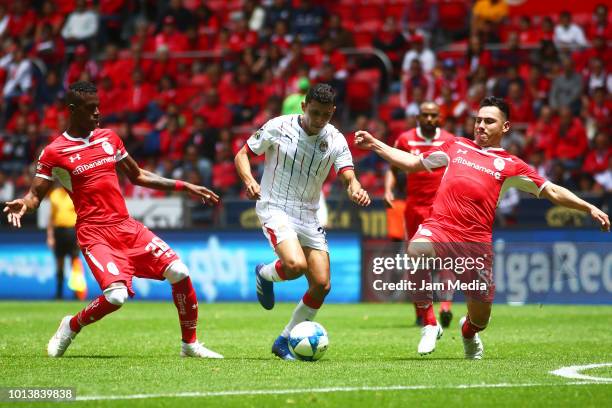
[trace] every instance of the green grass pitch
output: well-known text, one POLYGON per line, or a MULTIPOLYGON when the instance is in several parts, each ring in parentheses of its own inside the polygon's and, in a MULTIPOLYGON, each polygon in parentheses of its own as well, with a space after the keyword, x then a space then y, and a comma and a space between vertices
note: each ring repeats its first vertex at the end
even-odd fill
MULTIPOLYGON (((551 375, 550 371, 566 366, 612 362, 612 306, 494 306, 491 324, 482 336, 485 347, 485 360, 465 361, 457 321, 466 308, 462 303, 454 305, 455 318, 432 355, 421 357, 415 353, 420 331, 413 324, 413 306, 402 304, 325 305, 316 318, 330 332, 330 348, 322 360, 316 363, 279 361, 270 352, 271 343, 284 326, 294 305, 281 303, 269 312, 254 304, 200 304, 199 336, 210 348, 225 355, 225 360, 180 359, 179 330, 175 307, 171 302, 150 303, 128 302, 123 309, 84 329, 62 358, 53 359, 46 357, 46 344, 64 315, 77 312, 84 304, 73 302, 0 302, 0 387, 76 387, 78 398, 95 397, 99 399, 71 402, 68 406, 139 407, 211 406, 238 407, 307 406, 311 407, 508 406, 610 406, 612 399, 612 382, 578 384, 573 380, 551 375), (139 394, 148 397, 136 399, 111 399, 139 394)), ((612 365, 582 372, 595 377, 612 378, 612 365)), ((58 406, 55 402, 41 403, 21 406, 58 406)))

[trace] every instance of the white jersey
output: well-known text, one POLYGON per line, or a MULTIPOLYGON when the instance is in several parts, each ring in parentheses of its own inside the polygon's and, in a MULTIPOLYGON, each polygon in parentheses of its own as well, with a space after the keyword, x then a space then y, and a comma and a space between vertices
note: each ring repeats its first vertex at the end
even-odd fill
POLYGON ((256 155, 265 154, 265 165, 261 183, 261 198, 256 205, 259 210, 269 207, 280 209, 292 217, 307 222, 318 208, 322 186, 333 164, 338 174, 347 169, 353 169, 353 161, 345 137, 334 126, 327 124, 318 135, 308 136, 299 123, 299 114, 281 116, 270 120, 247 140, 247 147, 256 155))

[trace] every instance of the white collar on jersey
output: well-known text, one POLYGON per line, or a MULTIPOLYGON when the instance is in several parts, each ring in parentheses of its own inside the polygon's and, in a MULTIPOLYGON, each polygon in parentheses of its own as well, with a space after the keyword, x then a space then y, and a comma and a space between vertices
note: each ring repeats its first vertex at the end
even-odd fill
POLYGON ((425 140, 433 140, 438 139, 441 133, 441 131, 439 127, 436 127, 436 132, 433 138, 431 139, 428 138, 423 135, 420 126, 417 126, 416 128, 416 132, 417 136, 425 140))
POLYGON ((80 142, 89 143, 89 140, 93 134, 93 132, 92 130, 86 138, 78 138, 70 136, 65 130, 62 135, 66 138, 71 141, 80 142))

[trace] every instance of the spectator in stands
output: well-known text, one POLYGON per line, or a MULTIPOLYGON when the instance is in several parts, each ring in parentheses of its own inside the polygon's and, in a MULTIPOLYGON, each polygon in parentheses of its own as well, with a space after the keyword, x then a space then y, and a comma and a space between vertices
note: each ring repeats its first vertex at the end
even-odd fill
POLYGON ((278 21, 283 21, 290 22, 292 19, 293 8, 290 5, 288 0, 273 0, 270 5, 267 6, 265 10, 265 27, 270 28, 275 27, 278 21))
POLYGON ((507 18, 509 11, 508 6, 505 0, 477 0, 472 10, 471 34, 485 35, 485 36, 496 33, 499 27, 507 18))
POLYGON ((541 69, 538 65, 532 65, 529 69, 529 73, 527 81, 525 85, 529 95, 532 100, 534 112, 539 112, 542 106, 548 102, 548 95, 550 88, 550 79, 544 76, 541 69))
POLYGON ((547 151, 552 144, 555 137, 555 133, 558 128, 558 120, 553 116, 553 111, 548 105, 544 105, 540 110, 537 121, 532 122, 528 125, 525 137, 525 142, 524 151, 527 158, 534 152, 539 151, 547 151))
POLYGON ((184 156, 178 167, 173 171, 172 176, 184 179, 187 174, 196 171, 202 183, 208 183, 209 186, 212 181, 212 162, 207 158, 199 156, 198 149, 195 145, 187 145, 184 151, 184 156))
POLYGON ((589 135, 593 135, 594 131, 608 129, 612 122, 612 100, 606 96, 609 94, 603 86, 594 90, 593 95, 590 99, 586 98, 586 108, 583 116, 585 116, 587 120, 587 124, 589 128, 589 135))
MULTIPOLYGON (((342 26, 342 22, 339 15, 333 14, 329 16, 328 26, 326 32, 326 37, 331 38, 336 48, 345 48, 354 46, 354 41, 352 33, 346 29, 342 26)), ((399 45, 398 48, 403 49, 403 45, 399 45)), ((382 30, 383 32, 385 29, 385 25, 384 23, 382 30)))
POLYGON ((588 147, 588 142, 586 132, 583 124, 579 117, 574 117, 569 107, 564 106, 559 109, 559 122, 547 151, 547 155, 548 159, 563 161, 565 167, 570 170, 576 170, 580 168, 585 154, 588 147))
POLYGON ((36 19, 35 36, 36 37, 40 36, 40 33, 45 25, 49 25, 51 28, 51 32, 53 38, 59 36, 62 26, 64 22, 64 17, 61 13, 57 12, 55 4, 50 0, 45 0, 42 4, 40 12, 36 19))
MULTIPOLYGON (((167 8, 161 11, 157 24, 158 29, 161 29, 166 22, 167 17, 171 17, 173 22, 178 30, 182 32, 195 24, 194 14, 183 5, 183 0, 170 0, 167 4, 167 8)), ((163 4, 167 2, 162 2, 159 4, 163 4)))
POLYGON ((7 33, 14 38, 24 38, 29 37, 33 30, 36 22, 37 17, 34 10, 28 7, 27 1, 15 1, 13 2, 5 2, 12 5, 11 10, 7 33))
POLYGON ((519 81, 514 81, 509 84, 507 98, 510 109, 510 115, 513 124, 522 125, 526 125, 533 120, 533 116, 532 105, 531 100, 527 92, 526 93, 524 87, 519 81))
POLYGON ((219 129, 225 128, 231 126, 232 122, 232 112, 220 99, 217 89, 213 87, 207 90, 205 94, 205 102, 204 104, 197 113, 205 118, 206 123, 212 128, 219 129))
POLYGON ((476 72, 479 66, 484 66, 488 73, 490 69, 492 64, 491 53, 487 50, 485 50, 482 41, 479 36, 475 35, 471 35, 469 39, 468 48, 466 54, 466 61, 465 65, 470 75, 476 72))
POLYGON ((601 37, 609 39, 612 38, 612 25, 609 20, 608 14, 609 10, 607 5, 602 3, 597 5, 594 11, 593 17, 593 21, 587 26, 587 34, 589 39, 592 40, 596 37, 601 37))
POLYGON ((603 172, 607 170, 609 159, 612 155, 612 147, 610 144, 610 136, 606 129, 598 132, 593 141, 593 148, 589 150, 586 156, 582 167, 582 171, 589 174, 594 174, 603 172))
POLYGON ((136 68, 132 73, 131 82, 127 84, 125 95, 125 108, 128 122, 132 124, 140 121, 144 119, 148 105, 153 99, 155 95, 155 88, 149 83, 144 81, 144 73, 140 68, 136 68))
POLYGON ((402 64, 402 72, 405 73, 409 70, 413 59, 417 59, 420 61, 422 69, 425 74, 429 74, 433 69, 435 67, 436 59, 434 52, 429 48, 425 46, 423 34, 415 34, 410 38, 411 48, 405 55, 402 64))
POLYGON ((6 7, 4 4, 0 4, 0 37, 3 37, 8 30, 9 20, 10 22, 10 16, 7 11, 6 7))
POLYGON ((218 137, 218 130, 209 127, 204 117, 200 115, 196 115, 193 120, 193 124, 188 141, 188 145, 195 146, 198 152, 198 155, 212 162, 215 160, 215 147, 218 137))
POLYGON ((327 37, 322 40, 320 47, 318 47, 310 57, 312 71, 311 75, 316 75, 318 70, 320 70, 323 64, 332 64, 334 71, 334 77, 341 79, 346 79, 348 75, 348 63, 344 54, 334 47, 333 39, 327 37))
POLYGON ((64 62, 64 53, 65 49, 63 41, 58 35, 54 37, 51 24, 44 24, 41 29, 36 35, 34 44, 33 44, 31 53, 42 61, 48 69, 55 69, 61 66, 64 62))
MULTIPOLYGON (((15 198, 15 187, 13 182, 4 171, 0 170, 0 202, 4 202, 12 200, 15 198)), ((1 158, 1 152, 0 155, 1 158)))
POLYGON ((298 8, 293 11, 292 15, 291 26, 292 34, 300 39, 303 44, 309 45, 318 42, 321 38, 324 27, 324 23, 326 16, 325 10, 318 6, 313 4, 313 0, 301 0, 298 8))
POLYGON ((612 193, 612 156, 610 156, 608 160, 608 169, 603 172, 595 174, 594 178, 596 182, 601 189, 607 193, 612 193))
POLYGON ((518 33, 518 39, 520 44, 525 45, 537 45, 540 41, 540 37, 536 29, 533 27, 531 19, 528 15, 524 15, 519 18, 518 33))
POLYGON ((554 41, 556 46, 560 49, 582 47, 586 47, 588 44, 582 28, 578 25, 572 22, 572 17, 570 11, 564 11, 560 13, 559 22, 554 29, 554 41))
POLYGON ((414 98, 413 93, 415 88, 421 88, 425 99, 430 100, 433 92, 433 85, 432 85, 429 77, 423 73, 423 72, 419 58, 414 58, 410 63, 409 70, 403 73, 402 82, 402 87, 400 95, 400 100, 403 107, 407 108, 409 103, 411 103, 414 98))
POLYGON ((307 77, 303 77, 299 79, 297 86, 297 91, 293 93, 288 95, 284 100, 282 106, 282 115, 293 114, 298 114, 302 113, 302 108, 301 106, 310 87, 310 82, 307 77))
POLYGON ((88 49, 85 45, 80 44, 75 48, 74 55, 74 59, 68 67, 64 81, 64 86, 67 88, 69 84, 76 82, 85 75, 92 81, 96 81, 100 70, 98 63, 94 59, 90 57, 88 49))
POLYGON ((426 33, 428 38, 431 39, 431 37, 438 24, 438 8, 435 2, 423 0, 412 0, 406 4, 401 22, 402 30, 405 34, 409 34, 420 31, 426 33))
POLYGON ((10 118, 15 108, 15 98, 30 92, 33 84, 33 68, 30 59, 26 57, 24 49, 17 47, 12 53, 6 55, 0 59, 0 69, 6 70, 6 77, 2 93, 4 101, 3 105, 4 113, 3 118, 5 121, 10 118))
POLYGON ((97 12, 92 9, 93 3, 92 1, 82 0, 76 0, 76 8, 68 17, 62 29, 61 34, 64 39, 71 45, 80 44, 86 45, 90 48, 94 46, 93 41, 98 34, 99 20, 97 12))
POLYGON ((608 93, 612 93, 612 74, 607 72, 607 71, 604 67, 603 62, 600 58, 594 57, 589 62, 589 67, 585 74, 585 87, 588 95, 592 95, 593 91, 598 88, 605 88, 608 93))
POLYGON ((167 15, 163 20, 162 30, 154 37, 155 51, 159 51, 163 48, 168 50, 170 52, 181 52, 187 50, 187 37, 180 31, 184 31, 184 27, 182 28, 177 22, 176 18, 172 15, 167 15))
POLYGON ((551 88, 549 101, 552 108, 557 109, 564 107, 570 107, 575 115, 579 113, 581 101, 581 95, 583 88, 582 76, 576 72, 574 68, 574 64, 571 58, 565 57, 562 61, 562 72, 554 78, 551 88))

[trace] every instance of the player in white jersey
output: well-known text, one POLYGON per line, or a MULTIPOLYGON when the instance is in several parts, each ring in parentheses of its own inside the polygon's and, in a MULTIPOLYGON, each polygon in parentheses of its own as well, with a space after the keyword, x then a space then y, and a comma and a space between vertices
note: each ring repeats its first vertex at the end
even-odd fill
POLYGON ((346 186, 349 199, 362 206, 370 205, 370 198, 355 176, 352 159, 345 137, 329 122, 335 110, 335 91, 328 84, 317 84, 309 90, 302 105, 303 114, 287 115, 272 119, 250 137, 235 158, 236 168, 245 185, 248 198, 257 200, 256 209, 264 233, 279 258, 270 264, 259 264, 256 269, 257 296, 262 306, 269 311, 274 305, 273 282, 295 279, 303 275, 307 277, 309 288, 294 311, 290 321, 272 346, 272 353, 283 359, 293 359, 288 348, 289 331, 297 324, 306 320, 313 320, 330 289, 330 266, 327 243, 323 227, 319 225, 317 214, 322 186, 332 165, 346 186), (265 155, 265 164, 261 185, 254 179, 250 166, 249 155, 265 155))

